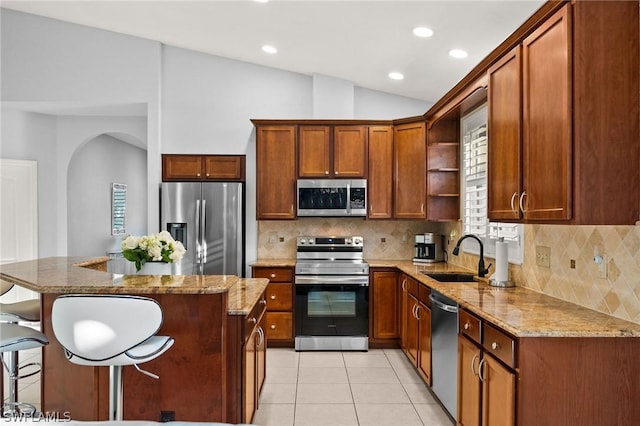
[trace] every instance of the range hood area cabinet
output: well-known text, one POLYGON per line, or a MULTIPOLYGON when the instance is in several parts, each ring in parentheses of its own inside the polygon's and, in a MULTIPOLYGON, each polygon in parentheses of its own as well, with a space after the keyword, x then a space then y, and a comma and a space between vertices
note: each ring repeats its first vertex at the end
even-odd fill
POLYGON ((489 85, 489 132, 488 215, 492 221, 557 222, 575 224, 634 224, 640 217, 640 158, 639 63, 638 54, 640 42, 638 2, 600 2, 567 2, 488 69, 489 85))
POLYGON ((365 178, 367 173, 367 127, 362 125, 346 125, 342 126, 318 125, 300 125, 298 129, 298 178, 365 178))

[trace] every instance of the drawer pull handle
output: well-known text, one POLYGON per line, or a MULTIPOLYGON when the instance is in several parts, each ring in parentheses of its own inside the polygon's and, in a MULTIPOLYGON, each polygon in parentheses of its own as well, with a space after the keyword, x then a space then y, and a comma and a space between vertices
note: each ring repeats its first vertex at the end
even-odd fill
POLYGON ((254 324, 257 323, 257 319, 253 317, 251 318, 249 318, 248 321, 249 322, 254 324))
POLYGON ((497 350, 500 346, 497 342, 492 342, 491 347, 493 350, 497 350))
POLYGON ((271 295, 270 298, 271 300, 275 300, 276 299, 276 295, 271 295))
POLYGON ((469 330, 471 328, 471 324, 468 322, 467 321, 464 325, 464 329, 467 330, 469 330))
POLYGON ((276 325, 272 325, 269 327, 273 330, 277 329, 276 328, 276 325))
POLYGON ((485 378, 483 373, 484 371, 483 367, 484 367, 485 362, 485 358, 483 358, 480 362, 478 369, 478 376, 481 382, 485 382, 485 378))
POLYGON ((475 370, 475 362, 478 356, 477 352, 473 357, 471 361, 471 369, 472 373, 474 376, 478 376, 478 374, 475 370))
POLYGON ((270 278, 275 278, 276 276, 276 274, 272 273, 271 275, 270 273, 270 278))

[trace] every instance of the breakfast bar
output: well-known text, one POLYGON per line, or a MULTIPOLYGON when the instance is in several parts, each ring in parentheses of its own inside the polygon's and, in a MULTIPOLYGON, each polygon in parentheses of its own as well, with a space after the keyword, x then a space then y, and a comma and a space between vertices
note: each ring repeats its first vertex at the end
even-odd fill
POLYGON ((41 300, 41 329, 51 341, 43 350, 41 388, 42 412, 67 412, 73 420, 106 420, 108 416, 108 368, 80 366, 68 361, 52 330, 51 313, 53 301, 61 294, 121 294, 142 295, 156 300, 163 309, 163 324, 158 334, 174 337, 176 343, 161 357, 145 364, 144 368, 161 377, 155 380, 130 368, 124 368, 124 419, 129 420, 166 420, 241 423, 246 415, 242 407, 253 407, 252 397, 244 395, 243 380, 247 380, 244 351, 249 327, 255 324, 264 310, 264 294, 268 279, 244 279, 229 275, 212 276, 184 275, 120 275, 106 272, 107 258, 52 257, 0 266, 0 278, 39 293, 41 300), (256 316, 253 321, 248 321, 249 316, 256 316))

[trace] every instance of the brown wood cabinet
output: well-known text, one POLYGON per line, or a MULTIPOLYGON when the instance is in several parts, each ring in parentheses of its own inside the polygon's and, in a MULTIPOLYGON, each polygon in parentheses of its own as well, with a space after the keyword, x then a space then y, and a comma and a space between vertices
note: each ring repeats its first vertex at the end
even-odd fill
POLYGON ((246 161, 244 155, 194 155, 172 154, 162 154, 162 169, 163 181, 245 181, 245 165, 246 161))
POLYGON ((405 274, 401 274, 401 299, 400 303, 401 311, 401 348, 427 384, 431 387, 431 312, 428 299, 430 292, 428 288, 405 274))
POLYGON ((254 414, 258 407, 258 403, 266 375, 266 353, 267 337, 263 328, 265 322, 264 318, 266 301, 263 295, 259 302, 249 315, 244 319, 244 329, 245 341, 243 351, 243 360, 242 419, 243 423, 251 423, 254 414))
POLYGON ((388 344, 396 347, 400 334, 400 295, 398 279, 398 273, 394 270, 372 268, 370 271, 370 302, 371 306, 370 313, 370 346, 376 346, 388 344))
POLYGON ((368 170, 367 193, 369 205, 367 215, 368 219, 391 219, 393 216, 393 126, 369 126, 368 131, 368 170))
POLYGON ((296 215, 295 207, 296 199, 296 125, 256 125, 256 161, 257 175, 256 180, 257 202, 257 212, 256 216, 258 220, 277 219, 295 219, 296 215))
POLYGON ((270 346, 290 346, 293 342, 294 333, 293 326, 294 311, 293 276, 293 270, 289 267, 253 267, 252 274, 254 278, 266 278, 270 280, 266 292, 267 311, 265 317, 265 329, 270 346))
POLYGON ((426 127, 424 121, 394 125, 394 219, 426 219, 426 127))
POLYGON ((637 54, 628 54, 640 50, 638 2, 593 2, 560 3, 550 16, 524 36, 519 43, 489 68, 489 217, 493 220, 523 220, 527 222, 561 222, 575 224, 634 224, 640 215, 640 123, 638 94, 640 90, 639 75, 640 62, 637 54))
POLYGON ((497 329, 485 324, 478 318, 464 310, 460 310, 459 320, 458 353, 458 415, 457 424, 468 426, 478 425, 489 426, 511 426, 515 424, 516 391, 515 354, 516 349, 515 340, 497 329), (503 365, 498 359, 507 359, 511 362, 510 366, 503 365), (506 345, 507 340, 513 345, 506 345), (478 328, 482 326, 482 334, 478 328))
POLYGON ((367 170, 367 126, 355 125, 300 125, 298 136, 299 167, 298 177, 303 178, 338 178, 365 177, 367 170))

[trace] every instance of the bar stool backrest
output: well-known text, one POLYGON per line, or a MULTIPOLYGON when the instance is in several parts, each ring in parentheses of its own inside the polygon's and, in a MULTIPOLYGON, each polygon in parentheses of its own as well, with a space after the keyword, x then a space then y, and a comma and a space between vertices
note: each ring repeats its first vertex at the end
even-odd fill
POLYGON ((6 281, 4 280, 0 280, 0 296, 3 295, 13 288, 14 284, 6 281))
POLYGON ((90 361, 104 361, 117 356, 138 345, 156 334, 162 323, 162 311, 158 302, 149 298, 126 295, 62 295, 54 301, 52 309, 52 325, 55 336, 66 350, 71 362, 74 356, 90 361))

